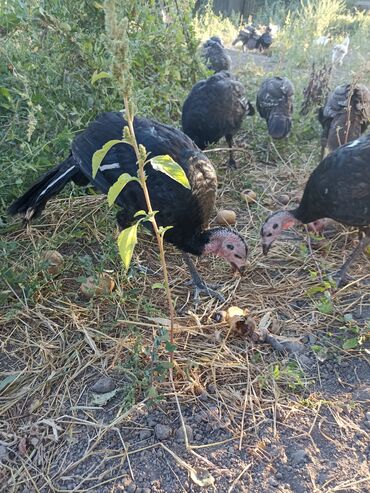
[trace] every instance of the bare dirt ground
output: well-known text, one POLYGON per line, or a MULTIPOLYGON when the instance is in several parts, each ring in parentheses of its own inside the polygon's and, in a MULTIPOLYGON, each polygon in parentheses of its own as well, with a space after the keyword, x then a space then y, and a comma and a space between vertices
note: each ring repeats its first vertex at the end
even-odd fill
MULTIPOLYGON (((206 299, 195 309, 188 301, 187 275, 179 253, 168 247, 167 258, 178 317, 175 332, 176 351, 172 379, 167 370, 162 326, 166 327, 166 307, 154 284, 161 280, 155 245, 148 235, 142 234, 135 259, 158 273, 145 275, 135 272, 127 278, 121 271, 112 232, 113 217, 103 198, 91 196, 53 200, 36 224, 25 230, 18 224, 8 231, 6 239, 16 245, 9 261, 20 274, 27 268, 27 278, 4 287, 4 309, 0 315, 1 330, 0 383, 0 491, 21 493, 78 492, 176 493, 180 492, 289 493, 367 492, 370 488, 370 378, 369 355, 370 290, 368 261, 363 257, 351 271, 356 281, 339 290, 325 283, 326 276, 338 267, 356 242, 356 235, 338 226, 331 226, 324 241, 309 240, 304 230, 292 232, 264 259, 259 244, 259 227, 267 212, 281 207, 276 197, 287 193, 292 207, 315 160, 307 149, 292 146, 288 158, 282 158, 277 147, 268 149, 259 131, 247 122, 235 145, 245 150, 238 154, 239 171, 228 170, 221 166, 227 155, 210 153, 218 167, 220 182, 218 208, 234 208, 238 217, 237 227, 246 237, 250 247, 250 265, 243 279, 231 279, 227 268, 220 261, 205 259, 197 263, 206 280, 219 284, 226 299, 225 305, 206 299), (225 322, 215 322, 215 314, 233 304, 248 309, 258 325, 264 319, 272 320, 276 334, 295 342, 295 350, 284 354, 230 330, 225 322), (109 296, 89 301, 79 291, 79 275, 86 275, 88 255, 95 270, 102 263, 116 280, 117 290, 109 296), (55 277, 44 275, 39 262, 41 251, 56 247, 65 257, 65 269, 55 277), (238 192, 251 187, 257 192, 257 203, 245 204, 238 192), (149 382, 155 383, 160 399, 148 394, 149 382), (258 135, 258 146, 252 151, 248 144, 258 135)), ((240 68, 251 55, 234 51, 233 66, 240 68)), ((269 71, 271 62, 261 55, 253 55, 254 62, 269 71)))

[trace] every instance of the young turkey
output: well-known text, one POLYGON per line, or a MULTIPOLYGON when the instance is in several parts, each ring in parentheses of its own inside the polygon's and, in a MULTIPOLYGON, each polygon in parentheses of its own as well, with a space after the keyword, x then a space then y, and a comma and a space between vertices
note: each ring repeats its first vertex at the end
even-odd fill
POLYGON ((330 218, 345 225, 359 228, 360 235, 363 236, 358 245, 339 271, 339 285, 344 282, 347 269, 365 247, 370 244, 370 135, 366 135, 354 141, 338 148, 324 159, 312 173, 305 187, 303 196, 298 208, 291 210, 285 210, 276 212, 267 218, 261 229, 262 245, 264 254, 267 254, 272 244, 284 230, 296 224, 318 223, 325 218, 330 218))
POLYGON ((273 40, 272 37, 272 29, 268 26, 267 26, 262 34, 257 41, 256 46, 257 50, 258 48, 261 52, 268 49, 271 45, 273 40))
MULTIPOLYGON (((188 254, 199 256, 209 254, 222 257, 230 263, 234 271, 243 271, 247 255, 247 247, 245 241, 237 232, 225 227, 207 229, 214 206, 217 186, 217 178, 215 170, 211 163, 185 134, 174 128, 149 119, 136 117, 134 121, 134 128, 138 143, 144 146, 151 157, 162 155, 169 155, 181 166, 188 178, 191 189, 186 188, 161 172, 157 171, 150 165, 146 165, 147 184, 153 209, 158 211, 156 219, 159 226, 173 226, 165 234, 164 240, 174 245, 182 251, 193 278, 197 294, 202 291, 222 299, 219 294, 209 289, 199 276, 188 254)), ((92 178, 92 159, 95 152, 103 147, 105 143, 113 139, 122 139, 123 129, 127 124, 121 112, 111 112, 103 114, 84 131, 74 139, 69 157, 46 173, 23 195, 10 206, 9 211, 11 215, 19 213, 24 215, 26 222, 41 213, 48 200, 62 190, 67 183, 71 181, 81 185, 90 183, 103 193, 107 193, 111 187, 124 172, 133 176, 137 175, 137 160, 132 146, 124 143, 114 145, 103 160, 96 176, 92 178)), ((120 208, 117 217, 118 225, 123 229, 131 225, 135 220, 134 216, 137 211, 147 210, 145 199, 140 185, 134 181, 127 184, 115 201, 120 208)), ((151 229, 150 223, 144 224, 151 229)))
POLYGON ((344 57, 347 55, 349 46, 350 39, 348 35, 347 35, 343 42, 334 46, 332 52, 332 64, 341 66, 343 63, 344 57))
POLYGON ((333 92, 329 94, 324 108, 320 108, 318 117, 323 129, 321 142, 322 144, 322 155, 323 157, 341 145, 356 139, 365 131, 368 126, 370 117, 370 91, 365 85, 359 84, 354 85, 350 84, 344 84, 337 87, 333 92))
POLYGON ((257 95, 256 106, 260 116, 266 120, 268 127, 268 134, 274 139, 282 139, 288 136, 291 130, 292 124, 293 103, 294 89, 293 85, 289 79, 285 77, 276 77, 266 78, 262 83, 257 95))
POLYGON ((234 46, 241 41, 243 51, 256 49, 258 40, 260 39, 260 35, 254 25, 247 25, 244 29, 240 30, 238 35, 236 39, 232 42, 232 46, 234 46))
POLYGON ((212 70, 216 73, 225 70, 229 70, 231 66, 231 58, 226 52, 223 45, 221 38, 217 36, 213 36, 204 43, 202 47, 202 56, 208 69, 212 70))
POLYGON ((233 135, 239 130, 244 116, 254 114, 254 107, 245 99, 245 89, 243 85, 232 76, 230 72, 223 71, 212 76, 205 80, 200 81, 194 85, 184 103, 182 110, 182 126, 183 130, 197 145, 201 149, 205 149, 210 143, 215 143, 224 136, 230 149, 229 154, 229 166, 236 167, 236 163, 231 149, 233 145, 233 135))

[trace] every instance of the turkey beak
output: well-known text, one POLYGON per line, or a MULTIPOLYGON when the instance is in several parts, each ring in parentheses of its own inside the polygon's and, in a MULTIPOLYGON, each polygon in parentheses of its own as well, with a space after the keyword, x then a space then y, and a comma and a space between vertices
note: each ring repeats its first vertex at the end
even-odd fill
POLYGON ((267 255, 271 246, 271 244, 262 244, 262 248, 264 256, 265 255, 267 255))

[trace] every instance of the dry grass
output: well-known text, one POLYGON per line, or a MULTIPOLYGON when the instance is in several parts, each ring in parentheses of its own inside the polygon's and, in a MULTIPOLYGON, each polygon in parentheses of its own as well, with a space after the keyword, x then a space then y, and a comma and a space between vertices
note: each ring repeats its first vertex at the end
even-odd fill
MULTIPOLYGON (((17 243, 10 262, 14 271, 26 273, 24 281, 4 286, 6 300, 1 315, 1 366, 4 376, 13 380, 3 389, 0 404, 0 442, 9 446, 13 454, 0 473, 8 491, 54 491, 65 491, 58 487, 58 481, 69 476, 79 463, 69 464, 60 458, 73 438, 87 432, 90 438, 83 461, 94 454, 109 432, 115 432, 122 442, 121 450, 109 452, 116 455, 117 467, 94 479, 97 489, 113 478, 120 478, 122 463, 135 459, 135 449, 127 450, 120 429, 137 427, 131 416, 148 403, 147 389, 153 384, 165 399, 182 405, 199 402, 199 396, 205 393, 210 395, 223 419, 228 418, 234 439, 239 446, 265 422, 265 410, 271 409, 275 421, 277 412, 296 409, 308 383, 294 358, 276 353, 268 346, 254 344, 231 332, 224 323, 215 323, 212 316, 224 306, 214 300, 205 300, 194 310, 185 284, 188 275, 178 252, 168 246, 167 259, 175 304, 180 313, 175 331, 176 351, 172 382, 165 370, 155 371, 151 357, 154 352, 162 362, 167 360, 163 345, 155 346, 166 316, 165 296, 151 285, 162 280, 154 241, 146 233, 142 233, 135 259, 155 271, 155 275, 137 274, 127 278, 122 272, 111 235, 113 220, 102 197, 88 196, 82 198, 56 199, 50 203, 41 220, 24 230, 17 223, 6 236, 7 241, 17 243), (88 301, 78 292, 78 276, 90 274, 81 263, 80 256, 87 253, 91 255, 95 270, 112 270, 118 289, 108 297, 88 301), (123 396, 115 405, 108 421, 96 419, 95 411, 101 407, 91 404, 89 387, 102 374, 113 375, 124 389, 123 396), (53 247, 65 255, 66 267, 55 279, 45 273, 40 262, 41 251, 53 247)), ((267 156, 262 144, 256 154, 247 149, 240 156, 238 173, 219 166, 220 186, 218 207, 235 209, 238 216, 238 229, 247 237, 250 248, 250 265, 244 278, 231 278, 228 267, 218 259, 204 259, 197 264, 207 281, 219 284, 226 299, 224 307, 235 305, 249 309, 257 322, 269 311, 281 335, 299 339, 312 333, 320 337, 329 327, 331 332, 344 325, 343 314, 348 313, 366 297, 363 284, 353 283, 339 290, 328 289, 333 311, 329 314, 320 313, 316 299, 307 296, 307 291, 336 269, 352 248, 356 236, 335 225, 331 237, 316 251, 317 241, 311 240, 309 249, 307 235, 303 230, 291 232, 273 248, 268 259, 262 256, 259 243, 259 227, 269 210, 280 208, 275 199, 281 193, 289 193, 293 197, 300 193, 310 168, 315 164, 314 156, 298 170, 296 163, 301 157, 294 151, 284 159, 273 144, 267 156), (258 193, 257 204, 245 204, 238 193, 245 188, 253 188, 258 193)), ((366 262, 362 260, 351 272, 364 283, 370 276, 366 262)), ((331 350, 341 351, 339 338, 322 343, 331 350)), ((193 454, 201 452, 202 446, 192 447, 193 454)), ((241 136, 236 148, 242 146, 246 136, 241 136)), ((222 161, 221 153, 215 152, 215 161, 222 161)), ((84 477, 77 491, 84 491, 84 477)))

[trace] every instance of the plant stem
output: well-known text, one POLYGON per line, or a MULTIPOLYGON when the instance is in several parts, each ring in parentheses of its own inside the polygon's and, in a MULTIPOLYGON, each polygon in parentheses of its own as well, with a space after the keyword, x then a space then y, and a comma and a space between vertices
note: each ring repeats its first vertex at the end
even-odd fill
MULTIPOLYGON (((129 102, 127 96, 124 96, 124 102, 126 113, 126 118, 132 140, 132 144, 137 158, 139 178, 144 195, 148 211, 151 216, 151 221, 157 240, 160 253, 160 260, 163 270, 164 282, 170 315, 170 341, 172 345, 174 342, 174 324, 175 314, 169 282, 167 265, 166 264, 163 237, 160 232, 153 212, 149 192, 147 186, 144 168, 145 163, 141 157, 134 130, 133 118, 131 114, 129 102)), ((171 350, 170 355, 171 363, 173 360, 173 353, 171 350)))

